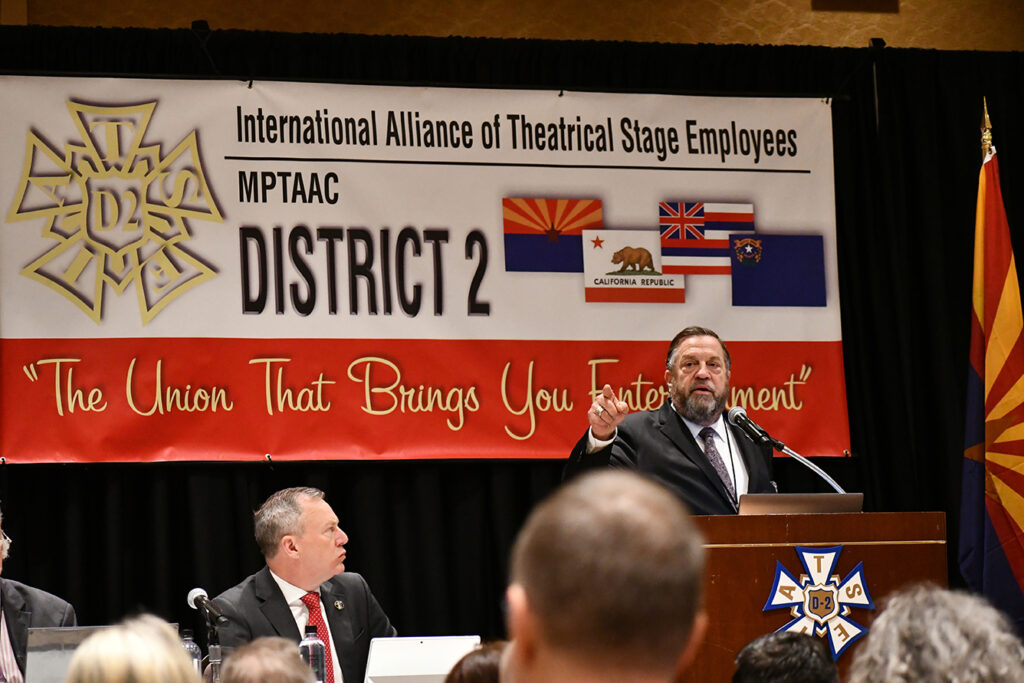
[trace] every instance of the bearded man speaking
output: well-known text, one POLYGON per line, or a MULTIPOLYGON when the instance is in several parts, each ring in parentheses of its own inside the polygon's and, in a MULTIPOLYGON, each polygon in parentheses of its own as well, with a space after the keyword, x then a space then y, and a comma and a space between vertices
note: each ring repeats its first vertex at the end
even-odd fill
POLYGON ((588 410, 589 428, 573 449, 564 471, 565 478, 587 469, 606 466, 635 470, 661 483, 681 498, 695 515, 737 513, 739 496, 746 493, 769 493, 776 490, 771 473, 771 448, 755 444, 744 432, 729 426, 723 416, 730 389, 731 359, 725 345, 713 330, 695 326, 683 329, 672 339, 667 352, 665 377, 669 398, 659 409, 629 414, 627 405, 619 400, 610 386, 605 385, 588 410))

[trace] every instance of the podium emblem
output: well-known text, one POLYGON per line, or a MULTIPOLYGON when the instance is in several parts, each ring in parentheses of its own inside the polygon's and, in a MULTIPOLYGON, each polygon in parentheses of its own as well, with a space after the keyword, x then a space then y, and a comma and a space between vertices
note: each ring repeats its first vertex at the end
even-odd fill
POLYGON ((861 562, 842 580, 834 573, 843 546, 821 548, 796 546, 796 551, 804 570, 797 578, 781 562, 777 562, 775 576, 770 595, 763 611, 788 608, 793 619, 778 630, 808 633, 827 639, 833 659, 838 659, 847 647, 867 633, 868 629, 849 618, 853 608, 875 609, 863 573, 861 562))

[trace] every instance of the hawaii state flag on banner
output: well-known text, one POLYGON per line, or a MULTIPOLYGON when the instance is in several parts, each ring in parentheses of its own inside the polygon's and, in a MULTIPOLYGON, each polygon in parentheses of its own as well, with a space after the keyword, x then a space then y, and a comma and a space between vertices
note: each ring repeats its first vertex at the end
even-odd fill
POLYGON ((661 234, 661 249, 663 265, 667 274, 727 274, 731 273, 729 234, 755 232, 753 204, 719 204, 699 202, 660 202, 659 207, 659 223, 661 234))
POLYGON ((1024 435, 1024 328, 1018 279, 1000 187, 995 148, 991 149, 980 172, 975 235, 972 320, 966 406, 966 431, 963 469, 959 557, 961 572, 970 587, 985 596, 1014 620, 1019 633, 1024 631, 1024 435))
POLYGON ((581 199, 503 198, 502 203, 506 271, 545 272, 583 272, 582 241, 581 230, 602 228, 602 204, 601 200, 581 199))

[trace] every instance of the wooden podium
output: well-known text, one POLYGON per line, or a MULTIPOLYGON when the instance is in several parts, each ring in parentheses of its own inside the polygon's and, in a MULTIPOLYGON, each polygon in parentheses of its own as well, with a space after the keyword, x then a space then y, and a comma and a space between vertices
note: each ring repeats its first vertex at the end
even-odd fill
MULTIPOLYGON (((846 619, 868 629, 886 595, 906 584, 927 581, 947 586, 947 563, 945 517, 943 512, 918 513, 854 513, 747 516, 706 516, 693 518, 706 537, 707 561, 705 604, 709 619, 708 632, 685 680, 706 682, 729 681, 735 669, 734 658, 744 645, 756 637, 779 629, 795 619, 789 607, 762 610, 774 593, 777 562, 798 582, 807 575, 797 547, 822 548, 842 546, 831 573, 841 583, 861 563, 863 585, 877 609, 851 605, 846 619)), ((826 616, 816 598, 822 596, 821 606, 831 596, 808 590, 808 601, 799 613, 816 610, 820 619, 826 616), (815 593, 813 609, 810 594, 815 593)), ((860 640, 846 647, 837 662, 844 673, 860 640)))

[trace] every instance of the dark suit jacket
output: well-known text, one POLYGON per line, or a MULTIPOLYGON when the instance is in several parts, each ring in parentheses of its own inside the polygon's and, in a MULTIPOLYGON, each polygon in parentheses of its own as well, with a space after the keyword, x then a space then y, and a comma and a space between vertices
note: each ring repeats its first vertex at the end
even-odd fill
POLYGON ((25 675, 28 629, 32 627, 70 627, 78 625, 73 607, 62 599, 45 591, 8 579, 0 579, 0 605, 2 609, 13 651, 23 676, 25 675))
MULTIPOLYGON (((370 640, 375 637, 394 637, 397 632, 372 594, 365 580, 358 574, 346 572, 334 577, 320 586, 320 593, 326 611, 325 616, 331 632, 345 683, 363 683, 370 640)), ((299 642, 301 638, 294 619, 282 593, 267 566, 214 599, 229 621, 217 628, 221 646, 237 647, 258 637, 267 636, 280 636, 299 642)))
MULTIPOLYGON (((635 470, 661 483, 678 495, 695 515, 734 514, 735 510, 722 482, 682 420, 667 400, 660 409, 629 414, 619 426, 616 438, 607 448, 586 455, 587 433, 576 444, 564 469, 564 476, 569 477, 585 469, 608 466, 635 470)), ((729 426, 735 441, 738 445, 749 476, 748 493, 769 493, 775 490, 771 474, 771 449, 757 445, 741 431, 729 426)))

